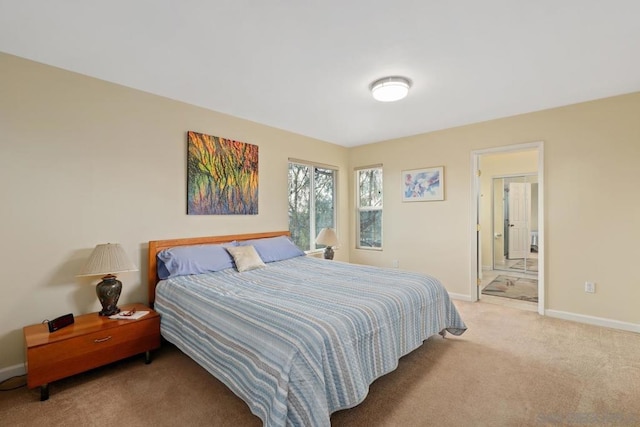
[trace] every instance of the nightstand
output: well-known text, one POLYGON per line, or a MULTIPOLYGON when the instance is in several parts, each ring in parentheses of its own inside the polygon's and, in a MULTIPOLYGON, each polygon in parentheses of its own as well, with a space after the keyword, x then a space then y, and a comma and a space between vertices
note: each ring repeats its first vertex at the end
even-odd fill
POLYGON ((138 354, 145 353, 145 363, 151 363, 150 351, 160 347, 160 315, 143 304, 130 304, 121 307, 122 311, 149 311, 149 313, 137 320, 115 320, 100 316, 96 312, 75 317, 75 323, 71 325, 50 333, 46 324, 38 324, 24 327, 26 355, 27 384, 29 388, 41 387, 41 400, 47 400, 49 396, 48 383, 138 354))

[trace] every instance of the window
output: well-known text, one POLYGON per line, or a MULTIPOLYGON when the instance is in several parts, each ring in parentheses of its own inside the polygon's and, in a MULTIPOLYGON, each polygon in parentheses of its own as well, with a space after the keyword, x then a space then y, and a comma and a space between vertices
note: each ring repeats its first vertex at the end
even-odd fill
POLYGON ((335 196, 337 169, 329 166, 290 160, 288 173, 289 195, 289 229, 291 233, 291 237, 298 247, 306 251, 318 249, 324 246, 316 246, 315 239, 321 229, 327 227, 336 228, 335 215, 335 196))
POLYGON ((358 188, 357 189, 357 248, 364 249, 382 249, 382 224, 383 202, 383 178, 382 165, 356 171, 358 188))

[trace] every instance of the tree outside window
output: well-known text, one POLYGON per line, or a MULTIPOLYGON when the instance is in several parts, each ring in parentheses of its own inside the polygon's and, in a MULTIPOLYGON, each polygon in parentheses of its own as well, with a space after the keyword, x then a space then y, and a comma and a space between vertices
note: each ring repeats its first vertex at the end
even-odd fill
POLYGON ((309 164, 290 162, 288 179, 289 185, 289 228, 292 239, 297 246, 306 251, 315 250, 325 246, 315 245, 315 238, 322 228, 328 227, 335 228, 335 199, 336 177, 337 171, 333 169, 309 164))
POLYGON ((363 249, 382 249, 382 225, 383 203, 383 179, 382 166, 365 169, 356 170, 358 187, 357 212, 357 247, 363 249))

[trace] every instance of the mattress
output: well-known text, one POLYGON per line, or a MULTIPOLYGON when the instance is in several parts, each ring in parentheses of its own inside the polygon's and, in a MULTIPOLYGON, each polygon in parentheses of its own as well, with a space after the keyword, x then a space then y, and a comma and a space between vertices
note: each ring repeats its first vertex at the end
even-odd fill
POLYGON ((161 314, 161 334, 224 383, 247 403, 252 413, 261 418, 266 426, 330 426, 330 413, 357 405, 366 397, 371 383, 377 378, 395 369, 400 358, 418 347, 430 336, 447 331, 458 336, 467 329, 443 285, 436 279, 427 275, 302 256, 268 264, 263 268, 240 273, 232 268, 212 273, 174 277, 160 282, 156 289, 155 309, 161 314))

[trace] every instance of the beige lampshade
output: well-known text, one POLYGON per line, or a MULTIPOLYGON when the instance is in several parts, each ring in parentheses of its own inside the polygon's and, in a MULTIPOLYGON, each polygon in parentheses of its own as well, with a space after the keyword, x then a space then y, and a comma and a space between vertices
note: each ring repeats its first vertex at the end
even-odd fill
POLYGON ((86 263, 77 276, 105 275, 126 272, 138 271, 138 268, 133 264, 120 244, 114 244, 108 243, 106 244, 100 244, 96 246, 86 263))
POLYGON ((338 245, 338 239, 334 229, 332 228, 323 228, 318 235, 316 239, 316 243, 322 245, 326 246, 331 247, 338 245))

